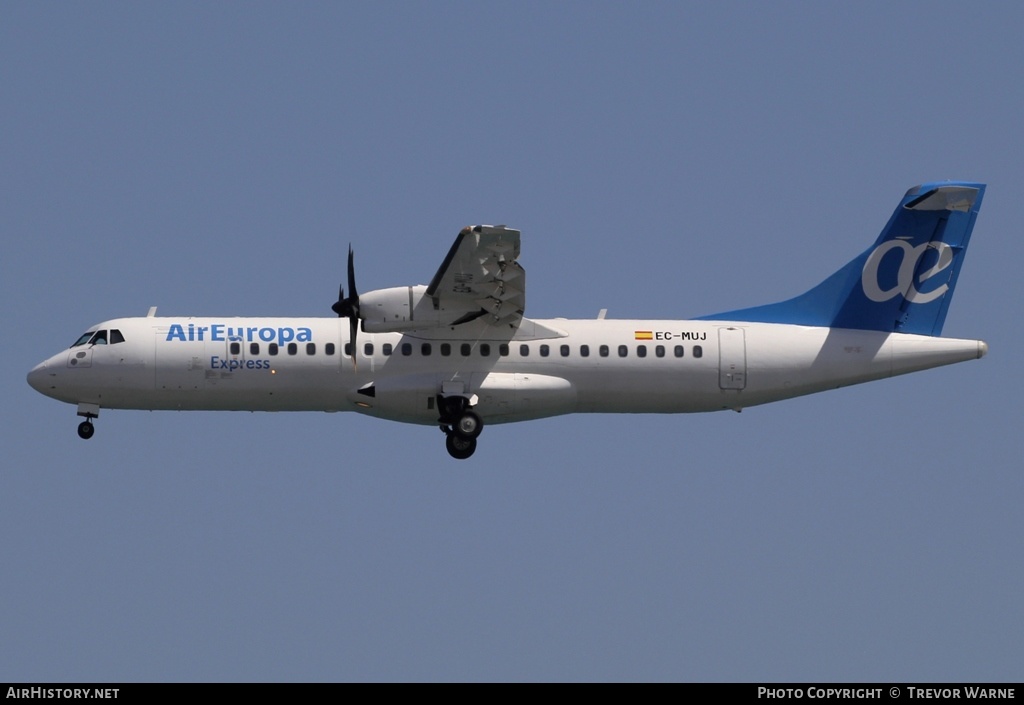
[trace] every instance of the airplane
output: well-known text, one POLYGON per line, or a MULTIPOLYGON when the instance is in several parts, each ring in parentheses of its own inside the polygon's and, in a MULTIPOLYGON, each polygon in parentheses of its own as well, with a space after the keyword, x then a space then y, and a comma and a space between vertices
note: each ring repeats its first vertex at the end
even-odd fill
POLYGON ((40 393, 77 406, 80 438, 92 438, 100 408, 155 410, 352 411, 394 421, 440 426, 448 453, 457 460, 472 457, 484 426, 575 413, 674 413, 734 410, 982 357, 989 348, 982 340, 943 338, 941 332, 985 190, 985 184, 951 181, 924 184, 908 190, 874 244, 810 291, 785 301, 685 320, 615 320, 601 312, 595 320, 525 318, 525 272, 519 262, 521 232, 502 226, 479 225, 461 230, 430 283, 357 293, 352 246, 348 250, 347 277, 332 308, 337 317, 284 318, 155 316, 118 318, 90 326, 73 344, 30 370, 27 382, 40 393))

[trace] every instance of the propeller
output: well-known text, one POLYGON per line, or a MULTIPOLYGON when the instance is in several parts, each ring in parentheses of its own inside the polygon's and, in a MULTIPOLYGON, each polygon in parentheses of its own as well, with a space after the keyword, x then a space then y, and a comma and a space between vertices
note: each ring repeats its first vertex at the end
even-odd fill
POLYGON ((354 254, 350 244, 348 255, 347 268, 349 296, 345 298, 344 291, 344 285, 339 286, 338 300, 332 306, 332 310, 340 317, 348 317, 350 322, 350 342, 354 371, 356 367, 356 342, 360 316, 359 303, 359 298, 356 288, 354 270, 354 254))

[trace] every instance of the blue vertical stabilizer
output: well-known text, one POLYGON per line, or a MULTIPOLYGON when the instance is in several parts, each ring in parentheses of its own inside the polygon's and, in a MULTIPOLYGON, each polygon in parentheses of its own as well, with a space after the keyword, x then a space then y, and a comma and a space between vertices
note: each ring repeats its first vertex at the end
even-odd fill
POLYGON ((763 322, 908 333, 936 336, 940 335, 985 189, 985 184, 961 182, 942 182, 922 185, 907 192, 873 246, 810 291, 787 301, 702 317, 698 320, 718 320, 763 322))

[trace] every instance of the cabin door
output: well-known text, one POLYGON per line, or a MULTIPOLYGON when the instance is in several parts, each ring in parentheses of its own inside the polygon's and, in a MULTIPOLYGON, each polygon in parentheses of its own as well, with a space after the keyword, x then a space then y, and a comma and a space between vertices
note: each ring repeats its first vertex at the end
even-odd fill
POLYGON ((720 388, 725 389, 742 390, 746 385, 746 375, 745 331, 741 328, 727 327, 729 328, 719 328, 719 375, 720 388))

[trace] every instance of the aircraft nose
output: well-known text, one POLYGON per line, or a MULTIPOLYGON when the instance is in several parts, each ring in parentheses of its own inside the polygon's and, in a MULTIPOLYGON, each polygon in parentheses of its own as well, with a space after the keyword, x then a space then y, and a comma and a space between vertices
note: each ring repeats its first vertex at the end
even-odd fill
POLYGON ((49 376, 48 371, 48 366, 47 362, 42 362, 36 366, 28 373, 27 378, 28 383, 32 388, 41 393, 45 394, 47 382, 49 376))

